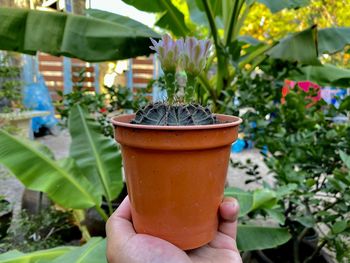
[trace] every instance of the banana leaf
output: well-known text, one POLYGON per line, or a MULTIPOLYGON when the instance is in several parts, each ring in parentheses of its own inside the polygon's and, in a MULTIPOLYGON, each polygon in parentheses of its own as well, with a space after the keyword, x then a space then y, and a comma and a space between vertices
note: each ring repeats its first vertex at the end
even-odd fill
POLYGON ((65 263, 69 262, 80 263, 107 263, 106 256, 106 239, 103 239, 99 237, 97 238, 93 238, 89 240, 89 242, 82 246, 72 250, 65 254, 59 257, 52 261, 52 263, 65 263))
POLYGON ((13 250, 2 254, 0 254, 0 262, 3 263, 46 263, 51 262, 56 258, 66 253, 74 250, 76 248, 72 247, 67 247, 69 246, 65 247, 58 247, 51 249, 44 250, 32 252, 30 253, 23 253, 17 250, 13 250))
POLYGON ((96 9, 87 9, 85 12, 87 16, 93 17, 99 19, 100 19, 118 24, 120 24, 136 29, 143 31, 151 36, 155 34, 155 32, 154 31, 143 24, 135 20, 131 19, 128 17, 123 16, 113 13, 96 9))
POLYGON ((257 189, 253 191, 245 191, 241 189, 233 187, 225 189, 225 196, 228 196, 236 198, 239 204, 240 208, 240 216, 244 216, 250 212, 260 209, 270 209, 276 204, 277 200, 277 193, 271 190, 267 189, 257 189))
POLYGON ((74 158, 82 172, 94 187, 94 191, 103 194, 109 202, 117 197, 121 191, 123 187, 122 173, 121 168, 122 164, 120 151, 115 141, 101 134, 100 126, 89 114, 85 109, 78 105, 76 105, 71 110, 69 118, 69 129, 72 139, 70 147, 70 156, 74 158))
POLYGON ((346 87, 346 88, 350 86, 350 70, 346 69, 339 68, 335 66, 328 64, 318 66, 309 66, 301 67, 300 69, 292 71, 289 76, 290 79, 298 81, 306 81, 306 80, 314 82, 320 85, 332 85, 340 87, 346 87))
POLYGON ((243 251, 260 250, 272 248, 276 247, 285 243, 290 240, 291 236, 287 229, 275 227, 269 227, 250 225, 238 225, 237 236, 237 245, 239 250, 243 251))
POLYGON ((310 1, 308 0, 259 0, 257 1, 265 5, 269 8, 272 13, 275 13, 280 11, 284 9, 295 9, 308 5, 310 1))
POLYGON ((343 151, 340 150, 339 153, 340 157, 343 162, 347 167, 349 170, 350 168, 350 155, 348 155, 343 151))
POLYGON ((64 13, 12 8, 0 8, 0 49, 20 52, 33 55, 38 51, 44 52, 58 56, 63 55, 69 57, 75 57, 87 61, 94 62, 123 59, 143 55, 148 55, 152 51, 148 48, 151 44, 149 37, 158 38, 158 34, 154 32, 146 26, 142 26, 138 23, 127 23, 132 19, 120 16, 119 22, 113 22, 93 17, 88 17, 68 14, 64 13))
POLYGON ((322 65, 318 59, 317 31, 317 26, 313 26, 305 30, 294 34, 283 39, 266 53, 266 54, 272 58, 285 60, 293 62, 299 62, 300 64, 315 65, 322 65))
POLYGON ((45 192, 54 202, 66 208, 71 208, 80 209, 89 208, 101 204, 101 196, 94 191, 94 187, 82 174, 76 165, 74 159, 66 159, 59 162, 54 161, 44 153, 40 151, 35 147, 25 141, 0 130, 0 163, 9 169, 28 189, 45 192))
POLYGON ((345 46, 350 44, 350 27, 331 27, 333 28, 328 28, 320 29, 318 32, 318 42, 319 50, 320 54, 326 53, 331 54, 338 52, 344 49, 345 46))
POLYGON ((243 216, 245 215, 251 211, 253 206, 253 194, 250 192, 241 190, 241 189, 233 187, 232 187, 225 189, 225 196, 227 196, 236 198, 239 204, 240 208, 240 212, 239 216, 243 216))
MULTIPOLYGON (((186 0, 189 11, 190 17, 193 22, 197 24, 202 25, 209 27, 208 19, 206 14, 205 11, 202 0, 186 0)), ((215 17, 215 21, 218 28, 222 28, 224 27, 223 22, 222 15, 223 17, 223 9, 226 11, 224 12, 229 12, 230 10, 229 8, 223 8, 223 3, 225 1, 209 0, 209 4, 210 4, 213 15, 215 17)))
POLYGON ((138 9, 142 11, 157 13, 161 13, 159 18, 155 25, 168 30, 172 31, 173 34, 177 36, 186 36, 187 33, 189 33, 189 30, 186 26, 183 13, 172 4, 171 0, 154 0, 150 1, 140 0, 121 0, 126 3, 133 6, 138 9))

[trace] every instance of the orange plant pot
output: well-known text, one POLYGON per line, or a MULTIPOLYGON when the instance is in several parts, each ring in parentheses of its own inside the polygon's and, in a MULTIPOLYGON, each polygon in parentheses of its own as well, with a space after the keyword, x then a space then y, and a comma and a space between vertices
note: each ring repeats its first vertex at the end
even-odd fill
POLYGON ((168 241, 184 250, 197 248, 209 242, 213 239, 218 227, 218 209, 223 197, 231 146, 238 136, 238 128, 242 120, 238 117, 223 115, 217 115, 220 124, 195 126, 154 126, 130 124, 135 115, 131 114, 114 117, 112 121, 115 127, 115 140, 120 143, 121 147, 128 191, 131 204, 132 219, 136 232, 155 236, 168 241))

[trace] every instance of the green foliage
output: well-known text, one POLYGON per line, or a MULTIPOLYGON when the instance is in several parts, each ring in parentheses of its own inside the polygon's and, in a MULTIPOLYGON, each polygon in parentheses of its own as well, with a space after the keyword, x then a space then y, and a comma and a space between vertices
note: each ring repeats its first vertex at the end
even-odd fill
MULTIPOLYGON (((0 254, 15 249, 24 252, 30 252, 42 249, 47 249, 56 247, 65 244, 71 240, 74 226, 72 224, 73 220, 72 215, 68 212, 64 212, 56 210, 54 208, 42 209, 38 214, 32 215, 28 214, 24 209, 20 214, 14 218, 12 225, 5 238, 1 239, 0 246, 0 254)), ((77 235, 77 239, 79 240, 81 236, 77 235)), ((76 229, 77 233, 80 234, 79 230, 76 229)))
MULTIPOLYGON (((76 160, 77 165, 81 170, 84 175, 95 187, 94 192, 101 194, 104 196, 109 204, 119 195, 123 187, 123 184, 121 172, 121 156, 118 147, 113 139, 103 136, 100 132, 100 128, 93 118, 92 118, 78 105, 71 109, 69 121, 69 129, 72 140, 70 147, 70 156, 76 160)), ((112 210, 110 206, 110 214, 112 210)))
MULTIPOLYGON (((256 142, 258 147, 267 147, 269 151, 265 156, 265 162, 271 171, 275 175, 276 185, 273 190, 277 191, 277 201, 273 207, 275 211, 281 211, 286 220, 279 221, 293 235, 293 240, 300 241, 305 233, 304 229, 313 228, 322 233, 319 245, 321 249, 324 245, 336 253, 339 261, 348 259, 344 252, 349 245, 343 241, 349 236, 348 231, 350 223, 349 214, 350 197, 347 193, 350 189, 350 174, 347 165, 350 152, 350 127, 348 123, 333 123, 332 118, 340 115, 349 113, 346 107, 342 106, 337 109, 321 101, 313 102, 310 98, 316 95, 312 91, 306 93, 296 88, 286 96, 284 105, 279 104, 278 97, 270 96, 265 98, 252 96, 250 104, 255 110, 245 113, 247 131, 256 142), (256 121, 256 127, 248 125, 251 120, 256 121)), ((271 85, 271 81, 260 77, 252 81, 260 84, 262 91, 267 90, 271 85)), ((254 214, 250 213, 249 216, 255 216, 262 215, 277 218, 275 212, 271 213, 268 209, 263 209, 254 214)))
POLYGON ((2 146, 0 150, 0 163, 6 167, 28 188, 32 190, 41 191, 47 193, 52 200, 64 207, 77 209, 88 208, 92 206, 101 204, 101 197, 93 191, 94 187, 84 176, 78 168, 74 159, 70 158, 58 161, 52 160, 46 153, 41 151, 36 147, 30 143, 0 130, 0 143, 2 146))
POLYGON ((275 13, 280 11, 286 8, 290 9, 294 9, 299 8, 303 6, 305 6, 309 4, 309 0, 290 0, 292 1, 284 0, 280 1, 266 0, 257 0, 260 2, 264 4, 270 9, 272 13, 275 13))
MULTIPOLYGON (((290 33, 296 32, 317 24, 319 28, 336 27, 348 27, 350 26, 349 22, 350 14, 341 7, 348 5, 350 2, 349 0, 341 0, 337 1, 331 0, 313 0, 311 1, 304 1, 309 3, 299 8, 285 9, 282 12, 272 13, 266 5, 259 3, 255 3, 251 8, 242 28, 241 33, 243 35, 249 35, 262 41, 269 41, 279 39, 290 33)), ((292 3, 298 1, 268 1, 274 4, 284 3, 287 2, 292 3)), ((334 41, 335 44, 338 41, 334 41)))
POLYGON ((156 13, 155 12, 162 13, 155 25, 172 31, 175 35, 180 36, 184 36, 189 33, 189 31, 185 23, 184 19, 184 15, 173 5, 171 0, 155 0, 150 2, 130 0, 122 0, 127 4, 132 5, 138 9, 143 11, 156 13))
POLYGON ((276 247, 287 242, 291 237, 287 229, 276 227, 267 227, 252 225, 238 225, 237 245, 240 250, 245 251, 258 250, 267 249, 272 247, 276 247))
POLYGON ((146 88, 138 89, 134 92, 129 89, 125 87, 119 86, 104 87, 105 91, 105 98, 107 102, 107 111, 110 112, 118 111, 119 112, 132 111, 136 111, 141 108, 145 106, 149 103, 149 99, 147 97, 150 93, 153 82, 151 82, 146 88))
POLYGON ((298 80, 302 81, 309 80, 317 83, 320 85, 329 85, 329 84, 340 87, 349 87, 350 83, 350 69, 341 69, 329 64, 326 64, 322 66, 305 66, 295 70, 290 73, 290 78, 294 80, 298 80))
MULTIPOLYGON (((225 190, 225 196, 230 196, 236 198, 240 206, 239 220, 241 223, 238 227, 237 244, 239 249, 242 251, 258 250, 272 248, 276 247, 290 240, 291 236, 287 228, 261 226, 254 222, 250 221, 250 219, 255 214, 260 212, 274 214, 272 217, 280 217, 279 213, 275 209, 278 200, 278 193, 272 190, 266 189, 259 189, 252 191, 244 191, 238 188, 230 187, 225 190)), ((279 221, 285 221, 283 219, 279 221)))
POLYGON ((11 60, 9 56, 5 56, 0 62, 0 112, 11 112, 14 108, 21 109, 23 108, 22 103, 22 83, 20 80, 21 73, 21 69, 15 65, 11 65, 11 60))
MULTIPOLYGON (((262 21, 266 14, 259 13, 259 8, 267 12, 258 2, 265 4, 273 12, 284 11, 277 14, 281 21, 285 21, 280 18, 290 9, 308 8, 308 4, 314 4, 304 0, 290 1, 245 1, 241 0, 233 1, 189 1, 174 1, 187 18, 191 17, 198 24, 209 26, 215 48, 215 52, 209 60, 210 62, 201 76, 198 90, 199 102, 204 103, 209 102, 214 112, 233 113, 232 106, 235 94, 235 90, 241 88, 236 85, 235 80, 240 71, 245 71, 249 74, 260 66, 268 57, 279 60, 281 59, 293 62, 298 62, 297 66, 308 65, 320 65, 319 56, 325 53, 339 52, 350 41, 340 32, 347 32, 348 28, 340 28, 332 27, 318 31, 312 23, 303 26, 304 31, 285 36, 293 30, 288 30, 274 39, 264 42, 259 42, 248 36, 240 36, 240 32, 248 32, 243 28, 259 26, 256 21, 262 21), (210 70, 217 68, 215 76, 211 77, 210 70), (254 15, 253 23, 249 20, 254 15), (250 25, 244 22, 250 21, 250 25)), ((324 75, 318 74, 312 77, 314 81, 321 80, 332 84, 332 78, 330 74, 324 75)), ((141 0, 135 0, 126 2, 145 11, 150 11, 141 0)), ((177 35, 178 25, 174 22, 171 27, 164 27, 177 35)), ((194 35, 201 30, 192 30, 194 35)), ((304 81, 309 78, 303 74, 304 81)), ((292 23, 285 22, 287 27, 292 23)), ((151 9, 155 12, 160 12, 159 10, 151 9)), ((260 36, 261 32, 254 34, 260 36)), ((294 24, 298 26, 300 22, 294 24)))
POLYGON ((107 263, 105 254, 106 248, 106 240, 101 238, 92 238, 87 243, 80 247, 73 247, 63 246, 51 249, 41 250, 33 252, 27 253, 22 253, 17 250, 13 250, 6 253, 0 255, 0 261, 3 263, 30 263, 43 262, 64 263, 68 262, 91 263, 107 263))
POLYGON ((293 62, 297 61, 302 64, 315 65, 320 65, 320 61, 318 59, 317 45, 319 40, 317 38, 317 29, 315 25, 313 27, 295 34, 280 41, 277 45, 271 48, 266 54, 273 58, 281 59, 293 62), (299 51, 303 50, 303 52, 299 51))
POLYGON ((101 125, 101 132, 108 136, 110 133, 109 129, 110 123, 106 122, 102 122, 102 120, 106 119, 105 100, 105 95, 92 91, 88 88, 84 87, 84 82, 85 78, 84 75, 85 71, 84 70, 79 73, 79 78, 75 85, 72 89, 72 92, 66 94, 59 90, 57 93, 60 97, 60 100, 56 104, 56 110, 60 115, 63 122, 62 124, 65 128, 67 126, 70 112, 73 107, 78 104, 81 105, 87 109, 89 113, 95 114, 96 118, 101 125))
POLYGON ((5 197, 0 195, 0 218, 3 215, 8 213, 12 211, 12 205, 4 198, 5 197))
POLYGON ((64 263, 68 262, 91 263, 107 263, 106 254, 106 239, 98 238, 92 238, 87 243, 80 247, 70 251, 67 253, 59 257, 52 261, 52 263, 64 263))
MULTIPOLYGON (((10 202, 6 200, 3 196, 0 195, 0 241, 6 235, 7 231, 10 226, 12 218, 12 212, 13 208, 10 202)), ((0 250, 1 252, 1 248, 0 250)))
POLYGON ((78 104, 86 108, 89 113, 94 116, 94 118, 99 124, 101 133, 108 137, 114 138, 114 129, 107 115, 112 112, 116 111, 121 112, 130 110, 135 111, 144 106, 149 102, 146 96, 149 89, 139 89, 134 95, 131 90, 125 87, 120 86, 104 87, 104 93, 97 93, 83 86, 84 82, 84 73, 82 70, 79 80, 73 88, 72 92, 64 94, 62 91, 56 91, 61 98, 56 104, 56 110, 61 116, 63 127, 67 127, 68 124, 69 114, 74 106, 78 104))
POLYGON ((146 55, 150 53, 148 47, 150 43, 149 37, 157 38, 158 34, 137 22, 129 23, 130 19, 126 17, 118 16, 119 20, 114 22, 107 21, 99 18, 66 14, 67 13, 41 11, 25 9, 5 8, 0 8, 0 21, 8 21, 0 25, 0 49, 16 51, 33 55, 38 51, 49 53, 57 56, 61 55, 79 58, 86 61, 96 62, 123 59, 142 55, 146 55))
POLYGON ((65 94, 61 91, 57 91, 58 95, 62 98, 57 102, 56 108, 61 117, 64 126, 67 126, 70 111, 74 106, 78 104, 83 106, 87 108, 90 113, 101 113, 105 109, 104 102, 104 95, 102 94, 96 93, 85 88, 81 87, 82 88, 73 88, 73 92, 65 94))
POLYGON ((20 263, 49 262, 54 259, 68 252, 74 248, 70 247, 66 246, 67 247, 56 247, 56 248, 39 251, 34 252, 25 254, 17 250, 13 250, 6 253, 1 254, 0 257, 0 262, 5 263, 20 263))
POLYGON ((332 54, 343 50, 345 46, 349 44, 350 40, 350 28, 346 27, 340 27, 335 29, 329 28, 327 28, 319 30, 318 34, 319 46, 319 52, 322 53, 327 53, 332 54), (334 41, 334 36, 337 35, 337 41, 334 41))
POLYGON ((83 209, 90 208, 94 206, 104 220, 108 217, 101 208, 102 196, 106 197, 108 205, 111 208, 111 199, 120 192, 122 186, 120 153, 113 139, 104 136, 98 132, 97 126, 93 124, 88 112, 77 104, 72 110, 70 117, 72 119, 70 129, 72 138, 71 157, 62 160, 56 161, 52 159, 47 149, 44 151, 31 143, 31 142, 20 139, 0 130, 0 144, 5 147, 0 148, 0 163, 7 167, 27 188, 47 193, 49 197, 55 202, 66 208, 83 209), (88 172, 83 172, 90 166, 93 161, 96 165, 96 169, 92 169, 88 172), (74 125, 81 125, 78 130, 74 125), (90 151, 91 156, 87 155, 90 151))

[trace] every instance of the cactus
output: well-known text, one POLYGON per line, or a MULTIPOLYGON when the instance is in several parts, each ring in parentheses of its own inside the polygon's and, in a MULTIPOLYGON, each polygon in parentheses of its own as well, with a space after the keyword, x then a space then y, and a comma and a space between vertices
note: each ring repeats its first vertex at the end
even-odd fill
POLYGON ((191 103, 196 99, 195 93, 197 85, 197 76, 204 70, 207 58, 209 56, 211 43, 210 40, 198 40, 192 36, 185 39, 173 40, 169 35, 164 35, 158 42, 151 38, 153 46, 149 47, 156 52, 161 63, 164 74, 165 87, 167 92, 167 102, 159 102, 148 105, 137 112, 135 118, 131 123, 136 124, 148 125, 169 126, 209 125, 217 123, 216 118, 212 113, 208 107, 204 107, 198 104, 191 103), (189 103, 188 105, 181 102, 189 103))
POLYGON ((180 104, 174 104, 170 105, 166 103, 160 102, 148 105, 137 112, 134 120, 131 121, 131 123, 136 124, 148 125, 169 126, 177 126, 200 125, 207 125, 216 123, 216 118, 211 112, 208 107, 204 107, 198 104, 190 104, 186 105, 180 104))

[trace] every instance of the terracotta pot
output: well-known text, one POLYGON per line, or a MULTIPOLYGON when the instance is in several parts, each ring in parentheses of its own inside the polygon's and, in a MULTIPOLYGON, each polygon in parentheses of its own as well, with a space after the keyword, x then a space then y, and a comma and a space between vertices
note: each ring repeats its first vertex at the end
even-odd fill
POLYGON ((166 240, 184 250, 200 247, 213 239, 218 227, 218 208, 222 200, 230 153, 231 145, 237 138, 239 124, 243 121, 239 118, 225 115, 216 115, 221 124, 196 126, 154 126, 130 124, 134 114, 114 117, 112 121, 115 127, 115 138, 121 145, 122 154, 129 197, 131 202, 133 222, 136 232, 152 235, 166 240))

